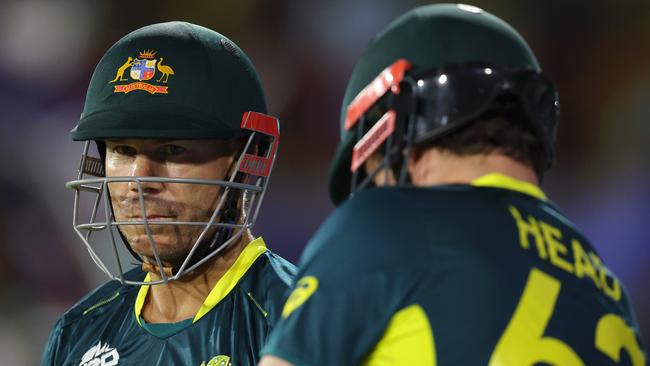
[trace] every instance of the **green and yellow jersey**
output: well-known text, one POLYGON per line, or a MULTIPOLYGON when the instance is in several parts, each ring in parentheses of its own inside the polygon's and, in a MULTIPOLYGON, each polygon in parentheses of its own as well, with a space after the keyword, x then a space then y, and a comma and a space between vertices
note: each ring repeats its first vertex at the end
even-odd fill
MULTIPOLYGON (((255 366, 259 359, 259 352, 280 313, 295 271, 294 266, 267 249, 262 239, 258 238, 248 244, 236 260, 214 287, 193 319, 171 324, 147 324, 140 315, 149 286, 125 286, 116 281, 109 282, 88 295, 60 318, 51 334, 43 355, 42 365, 106 366, 119 365, 255 366)), ((146 274, 139 269, 134 269, 126 275, 131 279, 141 280, 146 274)))
POLYGON ((282 316, 262 353, 276 355, 296 365, 539 365, 646 365, 647 358, 630 302, 620 281, 607 268, 590 243, 536 186, 497 174, 489 174, 468 185, 454 185, 425 188, 377 188, 362 192, 337 209, 326 221, 308 245, 302 257, 295 287, 283 309, 282 316))

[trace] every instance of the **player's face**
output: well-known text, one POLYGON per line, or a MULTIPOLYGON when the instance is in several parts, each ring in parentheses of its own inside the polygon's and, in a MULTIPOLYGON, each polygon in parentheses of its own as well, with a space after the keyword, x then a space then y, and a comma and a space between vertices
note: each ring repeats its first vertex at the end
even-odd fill
MULTIPOLYGON (((238 141, 202 140, 171 140, 126 139, 106 141, 106 177, 129 176, 223 180, 231 171, 238 145, 238 141)), ((141 182, 141 188, 144 199, 147 219, 149 223, 161 221, 208 222, 215 208, 223 188, 219 186, 190 184, 141 182)), ((204 227, 184 225, 149 225, 158 253, 165 265, 178 265, 183 261, 204 227)), ((140 205, 137 182, 114 182, 109 184, 112 207, 117 221, 143 221, 140 205)), ((144 225, 123 225, 119 228, 135 252, 150 258, 155 258, 144 225)))

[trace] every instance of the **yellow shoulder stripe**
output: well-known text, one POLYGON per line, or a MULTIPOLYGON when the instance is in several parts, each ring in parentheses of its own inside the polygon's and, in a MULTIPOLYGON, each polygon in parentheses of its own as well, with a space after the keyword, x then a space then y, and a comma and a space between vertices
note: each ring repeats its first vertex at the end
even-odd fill
MULTIPOLYGON (((226 271, 208 295, 194 318, 192 323, 195 323, 211 310, 224 298, 229 294, 239 281, 247 272, 259 256, 265 252, 267 248, 263 239, 260 237, 251 242, 245 247, 231 267, 226 271)), ((137 322, 142 326, 140 321, 140 317, 142 310, 150 285, 142 285, 139 290, 135 303, 135 314, 137 322)), ((144 282, 150 282, 150 274, 146 275, 144 282)))
POLYGON ((427 315, 419 304, 414 304, 400 310, 393 315, 384 334, 362 364, 368 366, 436 366, 436 353, 433 333, 427 315))
POLYGON ((546 196, 542 190, 536 185, 520 180, 498 173, 491 173, 482 176, 472 181, 471 185, 479 187, 491 187, 507 189, 530 195, 541 200, 547 200, 546 196))

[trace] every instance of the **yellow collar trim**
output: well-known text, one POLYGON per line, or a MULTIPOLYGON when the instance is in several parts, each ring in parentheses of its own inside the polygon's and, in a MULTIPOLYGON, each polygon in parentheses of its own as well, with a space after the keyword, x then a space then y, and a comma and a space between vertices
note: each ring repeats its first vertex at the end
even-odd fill
MULTIPOLYGON (((259 237, 251 242, 245 247, 231 267, 227 270, 207 296, 193 320, 194 324, 216 306, 219 302, 229 294, 239 281, 246 273, 260 255, 268 250, 262 237, 259 237)), ((139 290, 135 303, 135 314, 138 324, 142 326, 140 319, 142 310, 150 285, 142 285, 139 290)), ((143 282, 150 282, 150 274, 147 274, 143 282)))
MULTIPOLYGON (((150 285, 141 285, 138 292, 135 303, 135 314, 136 320, 141 327, 142 325, 140 318, 142 310, 150 285)), ((150 272, 145 277, 143 282, 151 282, 150 272)))
POLYGON ((481 187, 493 187, 507 189, 530 195, 541 200, 547 200, 546 196, 542 190, 536 185, 520 180, 498 173, 491 173, 482 176, 472 181, 471 185, 481 187))

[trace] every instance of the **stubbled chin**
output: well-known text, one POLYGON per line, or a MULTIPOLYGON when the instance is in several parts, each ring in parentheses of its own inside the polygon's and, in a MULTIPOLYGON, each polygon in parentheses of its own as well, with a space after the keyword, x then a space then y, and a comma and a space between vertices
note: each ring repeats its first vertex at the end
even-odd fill
MULTIPOLYGON (((147 235, 136 235, 138 236, 127 237, 132 246, 140 248, 151 248, 151 243, 147 235)), ((151 236, 155 245, 159 248, 163 247, 168 246, 172 243, 172 238, 168 235, 163 235, 155 234, 151 236)))
MULTIPOLYGON (((175 237, 173 238, 167 235, 152 235, 152 238, 159 256, 164 260, 166 258, 177 258, 181 256, 185 256, 190 249, 183 250, 177 241, 175 237)), ((129 242, 133 250, 137 253, 146 257, 155 258, 154 251, 148 238, 146 235, 140 235, 136 237, 128 238, 129 242)))

